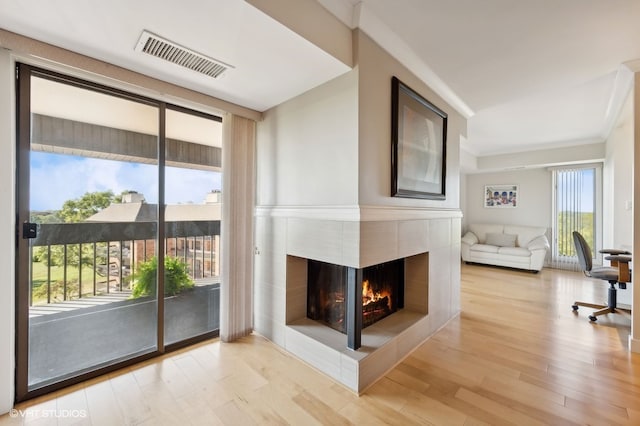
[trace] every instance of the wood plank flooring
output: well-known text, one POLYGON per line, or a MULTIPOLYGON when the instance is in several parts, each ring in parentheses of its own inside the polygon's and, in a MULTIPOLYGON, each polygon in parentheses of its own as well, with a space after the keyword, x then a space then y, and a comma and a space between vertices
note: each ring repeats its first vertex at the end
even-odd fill
POLYGON ((17 416, 0 416, 0 424, 48 425, 52 424, 125 425, 453 425, 640 425, 640 356, 627 351, 630 321, 621 316, 609 315, 600 317, 594 325, 587 318, 590 309, 581 308, 577 315, 570 310, 574 299, 599 302, 606 297, 606 283, 586 278, 579 273, 545 269, 538 274, 481 266, 462 265, 462 313, 359 397, 281 350, 260 336, 253 335, 228 345, 212 340, 17 406, 17 416))

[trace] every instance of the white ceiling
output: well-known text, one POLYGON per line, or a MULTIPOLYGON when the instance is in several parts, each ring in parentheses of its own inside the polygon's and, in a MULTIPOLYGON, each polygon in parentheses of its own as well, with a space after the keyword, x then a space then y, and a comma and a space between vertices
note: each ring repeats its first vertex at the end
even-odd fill
POLYGON ((441 89, 439 93, 468 117, 468 136, 462 147, 477 156, 605 141, 611 131, 631 84, 631 72, 623 64, 640 58, 640 0, 383 0, 318 0, 346 23, 361 28, 384 46, 384 40, 410 62, 424 80, 441 89))
POLYGON ((0 28, 33 38, 188 88, 259 111, 265 110, 347 71, 348 67, 243 0, 183 0, 179 1, 157 0, 67 0, 61 1, 39 0, 0 0, 0 28), (234 67, 217 80, 134 50, 143 29, 234 67))
MULTIPOLYGON (((640 58, 640 0, 317 0, 349 26, 358 26, 413 70, 468 119, 468 132, 462 148, 478 156, 597 142, 602 142, 609 134, 630 86, 630 72, 622 64, 640 58)), ((180 1, 140 0, 89 1, 85 0, 0 0, 0 27, 260 111, 265 110, 347 71, 348 67, 242 0, 184 0, 180 1), (134 51, 134 46, 144 29, 236 67, 220 80, 214 80, 134 51)))

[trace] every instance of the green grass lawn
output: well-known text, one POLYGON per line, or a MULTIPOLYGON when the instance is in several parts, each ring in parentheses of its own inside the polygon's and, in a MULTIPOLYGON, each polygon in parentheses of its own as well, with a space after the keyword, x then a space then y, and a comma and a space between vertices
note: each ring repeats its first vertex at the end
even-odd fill
MULTIPOLYGON (((48 269, 46 264, 42 262, 32 262, 32 305, 47 303, 47 279, 48 269)), ((52 266, 50 269, 50 280, 51 302, 58 302, 64 300, 64 268, 60 266, 52 266)), ((79 269, 78 267, 67 266, 67 299, 74 299, 79 297, 78 285, 79 269)), ((87 265, 83 265, 82 272, 82 290, 83 296, 93 295, 93 267, 87 265)), ((101 290, 104 292, 106 288, 106 277, 97 275, 96 278, 98 294, 101 290)))

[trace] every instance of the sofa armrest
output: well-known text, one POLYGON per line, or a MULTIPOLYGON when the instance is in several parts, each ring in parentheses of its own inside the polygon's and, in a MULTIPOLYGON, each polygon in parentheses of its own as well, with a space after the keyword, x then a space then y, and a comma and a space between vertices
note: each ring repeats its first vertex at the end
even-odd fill
POLYGON ((478 243, 478 238, 473 232, 469 231, 461 238, 462 243, 466 244, 471 245, 478 243))
POLYGON ((550 249, 550 245, 546 236, 544 235, 540 235, 529 242, 526 247, 528 249, 531 251, 536 250, 544 250, 546 251, 550 249))

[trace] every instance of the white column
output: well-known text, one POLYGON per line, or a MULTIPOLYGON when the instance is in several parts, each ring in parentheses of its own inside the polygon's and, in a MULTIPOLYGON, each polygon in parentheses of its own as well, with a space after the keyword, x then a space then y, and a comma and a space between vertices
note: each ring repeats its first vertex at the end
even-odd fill
POLYGON ((227 342, 249 334, 253 330, 252 312, 253 264, 254 238, 256 122, 252 120, 228 114, 223 117, 222 178, 221 263, 220 320, 220 336, 222 341, 227 342))
POLYGON ((0 203, 4 206, 0 211, 0 279, 0 324, 0 415, 9 411, 12 407, 14 398, 15 352, 15 276, 14 272, 15 252, 14 246, 15 242, 14 220, 15 204, 15 129, 14 125, 15 117, 14 99, 15 73, 12 60, 8 51, 0 48, 0 183, 4 189, 0 198, 0 203))
POLYGON ((640 312, 636 309, 640 309, 640 281, 639 277, 640 269, 634 266, 640 263, 640 232, 634 232, 640 229, 640 209, 636 208, 640 202, 640 185, 634 184, 640 180, 640 69, 634 69, 633 106, 634 135, 633 152, 633 177, 632 181, 633 191, 632 213, 633 217, 633 259, 632 266, 633 270, 632 279, 632 290, 633 294, 632 307, 632 317, 631 334, 629 338, 629 347, 632 352, 640 352, 640 312))

